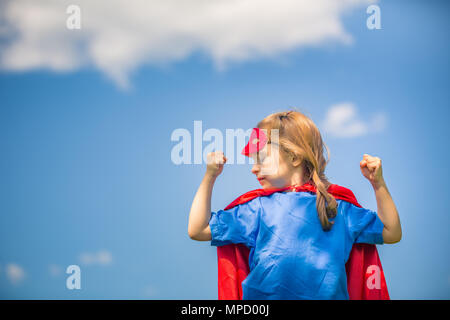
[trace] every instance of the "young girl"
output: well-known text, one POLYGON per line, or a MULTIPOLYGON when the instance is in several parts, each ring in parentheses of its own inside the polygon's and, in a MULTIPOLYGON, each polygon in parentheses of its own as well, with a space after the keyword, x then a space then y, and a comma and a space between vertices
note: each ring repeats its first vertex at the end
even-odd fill
POLYGON ((272 114, 259 122, 256 129, 265 129, 267 141, 251 155, 255 161, 252 171, 264 189, 285 188, 268 196, 258 197, 230 209, 211 212, 211 195, 215 180, 220 175, 227 160, 221 151, 209 153, 206 173, 194 198, 189 217, 188 233, 191 239, 202 241, 211 241, 211 245, 220 246, 232 243, 245 244, 250 250, 249 259, 250 273, 242 283, 243 299, 348 299, 345 265, 354 243, 384 244, 400 242, 402 234, 399 216, 382 175, 381 159, 365 154, 360 163, 361 172, 371 183, 376 197, 378 212, 358 207, 346 201, 336 199, 327 191, 330 185, 324 173, 327 162, 324 157, 324 145, 319 130, 309 118, 296 110, 272 114), (297 188, 307 184, 315 186, 317 193, 295 192, 297 188), (271 140, 271 129, 278 129, 278 144, 271 140))

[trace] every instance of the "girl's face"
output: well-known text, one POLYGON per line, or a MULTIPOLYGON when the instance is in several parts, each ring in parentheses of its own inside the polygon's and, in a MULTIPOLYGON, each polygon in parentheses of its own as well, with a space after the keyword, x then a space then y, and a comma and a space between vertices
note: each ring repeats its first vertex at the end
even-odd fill
POLYGON ((276 188, 281 188, 290 185, 292 176, 295 169, 290 161, 286 157, 285 153, 281 151, 277 144, 272 143, 270 144, 266 144, 259 152, 252 154, 254 164, 251 170, 256 176, 263 189, 276 188))

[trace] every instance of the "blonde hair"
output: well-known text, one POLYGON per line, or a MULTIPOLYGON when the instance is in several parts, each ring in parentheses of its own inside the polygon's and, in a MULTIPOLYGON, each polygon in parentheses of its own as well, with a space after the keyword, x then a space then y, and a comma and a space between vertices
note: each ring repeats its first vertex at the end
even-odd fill
POLYGON ((304 175, 308 182, 315 186, 317 191, 316 207, 323 230, 329 231, 335 221, 328 220, 335 217, 337 212, 337 204, 336 200, 331 194, 327 192, 328 188, 331 184, 325 175, 325 168, 330 160, 325 160, 324 153, 325 148, 327 152, 327 159, 329 159, 329 152, 328 148, 323 141, 319 130, 311 119, 299 111, 293 110, 289 111, 273 113, 262 120, 257 124, 258 128, 267 130, 268 142, 270 144, 271 129, 278 129, 280 150, 286 154, 291 160, 296 159, 300 159, 304 175))

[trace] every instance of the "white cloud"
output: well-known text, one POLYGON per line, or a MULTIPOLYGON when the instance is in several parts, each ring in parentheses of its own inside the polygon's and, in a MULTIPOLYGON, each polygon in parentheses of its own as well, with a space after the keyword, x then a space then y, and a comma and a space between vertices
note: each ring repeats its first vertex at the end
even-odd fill
POLYGON ((362 136, 372 132, 378 132, 383 131, 386 125, 387 119, 386 115, 380 112, 373 115, 370 121, 362 121, 359 116, 356 108, 353 103, 346 102, 330 106, 328 110, 324 121, 322 125, 323 131, 333 136, 341 138, 348 138, 362 136))
POLYGON ((9 280, 12 284, 16 285, 20 283, 25 279, 26 275, 25 271, 24 270, 20 265, 12 263, 6 265, 6 275, 9 280))
POLYGON ((92 253, 86 252, 81 254, 79 258, 82 265, 101 265, 105 266, 111 264, 112 262, 112 255, 109 251, 103 250, 100 251, 92 253))
POLYGON ((263 57, 274 57, 279 53, 301 47, 318 46, 332 42, 350 44, 353 38, 345 31, 341 20, 344 13, 357 8, 365 15, 365 8, 375 0, 261 0, 133 0, 132 5, 126 0, 93 1, 89 0, 13 0, 0 4, 0 37, 9 39, 0 51, 0 67, 9 70, 26 70, 38 68, 46 68, 57 71, 68 71, 91 65, 105 73, 123 88, 129 87, 129 74, 143 64, 162 65, 185 58, 197 50, 211 57, 218 70, 224 70, 229 63, 263 57), (72 4, 78 5, 81 10, 81 30, 70 30, 66 28, 67 13, 66 8, 72 4))

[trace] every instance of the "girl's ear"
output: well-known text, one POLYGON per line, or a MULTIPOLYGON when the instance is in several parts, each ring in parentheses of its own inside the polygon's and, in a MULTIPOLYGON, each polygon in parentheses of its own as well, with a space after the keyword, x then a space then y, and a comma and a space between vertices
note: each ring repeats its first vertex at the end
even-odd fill
POLYGON ((295 167, 299 166, 302 162, 302 159, 301 159, 297 157, 293 156, 291 157, 292 163, 292 165, 295 167))

